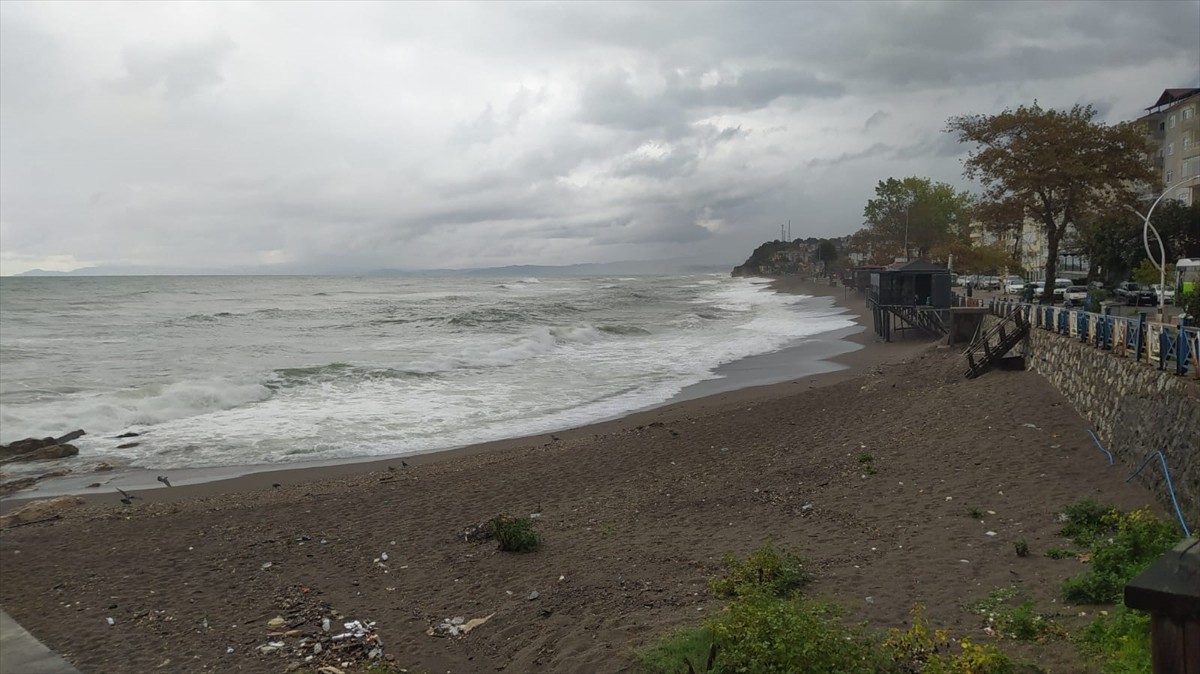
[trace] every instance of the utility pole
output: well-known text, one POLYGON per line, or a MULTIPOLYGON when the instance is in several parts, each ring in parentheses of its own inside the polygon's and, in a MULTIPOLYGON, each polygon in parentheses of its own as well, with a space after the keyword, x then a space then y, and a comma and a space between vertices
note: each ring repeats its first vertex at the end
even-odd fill
POLYGON ((780 228, 781 226, 781 230, 780 235, 781 240, 786 240, 785 237, 784 228, 784 224, 781 223, 780 228))
POLYGON ((787 225, 788 240, 791 242, 792 238, 791 222, 789 218, 787 225))

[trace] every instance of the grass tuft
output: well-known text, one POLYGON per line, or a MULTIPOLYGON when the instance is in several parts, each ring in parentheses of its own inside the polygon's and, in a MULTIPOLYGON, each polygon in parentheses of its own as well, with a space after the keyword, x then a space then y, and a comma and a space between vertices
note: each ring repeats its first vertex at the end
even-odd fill
POLYGON ((533 519, 529 517, 520 517, 516 518, 505 515, 501 515, 491 520, 492 529, 502 551, 525 553, 535 551, 540 548, 542 540, 540 535, 534 529, 533 519))

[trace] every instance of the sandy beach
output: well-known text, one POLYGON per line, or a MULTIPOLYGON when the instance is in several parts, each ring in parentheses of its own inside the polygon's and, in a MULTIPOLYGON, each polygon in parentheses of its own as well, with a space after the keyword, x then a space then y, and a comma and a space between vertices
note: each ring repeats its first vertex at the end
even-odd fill
MULTIPOLYGON (((1063 505, 1089 495, 1128 508, 1152 505, 1153 497, 1104 460, 1075 411, 1035 372, 995 372, 966 381, 959 352, 918 340, 878 343, 868 328, 844 338, 864 347, 835 357, 843 369, 793 380, 698 397, 583 428, 397 460, 252 474, 229 480, 141 491, 133 506, 123 506, 115 493, 95 494, 60 519, 0 533, 0 607, 84 672, 285 672, 298 661, 288 647, 264 653, 260 646, 321 629, 321 616, 372 622, 393 665, 417 672, 636 672, 636 652, 675 627, 693 623, 723 607, 704 587, 727 551, 741 555, 771 539, 812 559, 815 579, 809 593, 845 606, 847 619, 881 629, 905 625, 913 602, 925 602, 933 623, 984 640, 982 619, 962 608, 997 588, 1012 586, 1070 620, 1082 609, 1054 603, 1061 579, 1079 572, 1079 561, 1046 559, 1044 549, 1062 545, 1055 515, 1063 505), (499 552, 494 541, 470 541, 463 532, 499 514, 535 514, 545 547, 526 556, 499 552), (489 619, 461 638, 430 636, 428 629, 451 617, 489 619), (1026 540, 1033 554, 1022 559, 1013 553, 1016 540, 1026 540), (865 471, 859 456, 871 454, 874 471, 865 471), (982 521, 967 516, 972 509, 988 513, 982 521)), ((1083 669, 1069 643, 1031 649, 1005 642, 1001 648, 1058 672, 1083 669)), ((789 278, 776 283, 782 291, 828 293, 861 317, 861 298, 789 278)), ((768 378, 785 352, 742 364, 740 376, 768 378)))

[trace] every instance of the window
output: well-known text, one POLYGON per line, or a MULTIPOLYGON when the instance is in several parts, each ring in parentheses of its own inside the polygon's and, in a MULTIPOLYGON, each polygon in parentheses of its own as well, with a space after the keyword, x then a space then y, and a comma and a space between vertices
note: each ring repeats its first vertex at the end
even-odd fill
POLYGON ((1188 131, 1183 133, 1182 140, 1182 148, 1186 150, 1192 147, 1193 143, 1193 132, 1188 131))
POLYGON ((1176 116, 1172 114, 1169 118, 1169 127, 1171 128, 1175 128, 1176 126, 1176 116))
POLYGON ((1189 106, 1183 110, 1182 115, 1183 120, 1187 120, 1192 118, 1195 113, 1195 106, 1189 106))
POLYGON ((1183 161, 1181 169, 1181 178, 1188 178, 1198 173, 1197 168, 1200 168, 1200 158, 1191 158, 1183 161))
POLYGON ((1174 176, 1173 171, 1168 171, 1167 170, 1164 183, 1169 186, 1174 183, 1174 176))
POLYGON ((1166 156, 1170 156, 1174 154, 1174 143, 1169 143, 1167 147, 1166 156))

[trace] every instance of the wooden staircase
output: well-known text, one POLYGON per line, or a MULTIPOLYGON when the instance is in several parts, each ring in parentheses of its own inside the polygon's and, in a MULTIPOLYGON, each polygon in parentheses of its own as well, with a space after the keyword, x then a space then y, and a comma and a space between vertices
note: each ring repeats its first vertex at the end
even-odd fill
POLYGON ((898 305, 888 305, 883 308, 891 312, 909 325, 932 337, 943 337, 948 333, 948 329, 944 323, 938 310, 922 306, 898 305))
POLYGON ((965 351, 969 367, 965 374, 968 379, 977 377, 1002 358, 1029 334, 1030 324, 1021 309, 1016 309, 977 339, 965 351))

